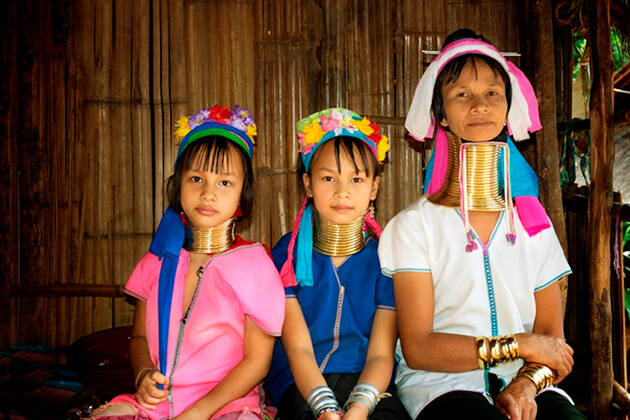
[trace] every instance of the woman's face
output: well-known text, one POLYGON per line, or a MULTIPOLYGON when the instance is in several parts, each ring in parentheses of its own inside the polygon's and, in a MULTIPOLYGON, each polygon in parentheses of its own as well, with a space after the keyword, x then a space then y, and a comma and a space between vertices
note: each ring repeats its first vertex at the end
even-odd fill
POLYGON ((229 147, 224 159, 222 169, 217 173, 209 169, 205 170, 203 163, 196 160, 190 169, 182 173, 180 192, 180 202, 188 221, 197 227, 209 228, 218 226, 233 217, 239 205, 245 178, 245 174, 242 161, 238 153, 233 147, 229 147))
POLYGON ((507 120, 508 105, 506 97, 505 85, 501 77, 483 60, 475 60, 474 67, 470 60, 465 65, 457 81, 445 84, 441 89, 444 104, 445 118, 439 123, 443 126, 447 127, 456 135, 463 139, 478 142, 491 140, 501 133, 507 120))

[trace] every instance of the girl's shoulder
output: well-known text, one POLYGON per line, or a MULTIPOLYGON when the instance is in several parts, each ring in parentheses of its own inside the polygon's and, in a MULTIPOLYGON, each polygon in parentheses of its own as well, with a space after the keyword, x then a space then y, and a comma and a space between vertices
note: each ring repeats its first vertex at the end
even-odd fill
MULTIPOLYGON (((237 237, 233 246, 221 254, 213 257, 216 265, 219 261, 230 261, 230 264, 234 264, 234 261, 247 261, 247 265, 255 265, 258 263, 264 263, 266 264, 271 261, 271 256, 269 248, 265 244, 258 242, 244 239, 237 237)), ((244 269, 247 267, 241 267, 244 269)))
POLYGON ((289 231, 280 238, 275 244, 272 249, 273 252, 277 249, 287 249, 292 235, 292 231, 289 231))
POLYGON ((268 246, 263 243, 258 242, 251 240, 244 239, 240 236, 236 236, 235 242, 234 244, 230 249, 230 250, 239 248, 240 247, 255 247, 259 246, 263 248, 269 255, 270 251, 270 250, 268 246))

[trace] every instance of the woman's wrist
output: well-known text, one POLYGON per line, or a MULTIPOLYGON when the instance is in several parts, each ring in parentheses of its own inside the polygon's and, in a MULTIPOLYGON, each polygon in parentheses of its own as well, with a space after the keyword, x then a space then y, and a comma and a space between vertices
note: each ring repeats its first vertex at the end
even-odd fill
POLYGON ((529 337, 533 334, 529 333, 518 333, 513 335, 519 344, 519 357, 524 360, 529 360, 527 359, 531 357, 529 337))
POLYGON ((520 368, 517 374, 513 379, 514 381, 518 378, 525 378, 535 385, 536 391, 535 395, 536 395, 545 389, 553 385, 553 383, 557 375, 552 369, 545 365, 536 363, 527 363, 520 368))
POLYGON ((519 350, 519 343, 514 335, 504 335, 491 337, 479 336, 475 339, 477 354, 478 367, 481 369, 486 369, 494 367, 502 363, 507 363, 515 361, 520 357, 519 350))

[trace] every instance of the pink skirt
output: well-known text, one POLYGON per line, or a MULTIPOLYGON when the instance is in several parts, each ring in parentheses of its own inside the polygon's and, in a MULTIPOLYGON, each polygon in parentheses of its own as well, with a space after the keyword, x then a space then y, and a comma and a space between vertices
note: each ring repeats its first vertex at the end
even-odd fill
MULTIPOLYGON (((105 404, 95 410, 89 419, 96 420, 150 420, 150 418, 145 416, 144 413, 139 412, 135 407, 128 403, 124 402, 112 403, 105 404), (137 410, 136 414, 118 415, 106 415, 102 416, 98 414, 115 404, 116 404, 127 404, 137 410)), ((274 420, 277 412, 276 407, 266 407, 263 412, 262 416, 250 411, 248 408, 244 408, 242 412, 229 413, 216 418, 215 420, 274 420)))

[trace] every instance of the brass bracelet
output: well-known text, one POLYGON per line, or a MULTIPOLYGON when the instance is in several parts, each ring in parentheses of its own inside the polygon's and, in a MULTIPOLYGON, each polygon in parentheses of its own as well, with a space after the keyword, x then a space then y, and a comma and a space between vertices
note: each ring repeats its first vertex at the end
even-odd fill
POLYGON ((493 367, 504 361, 502 356, 501 347, 501 337, 500 336, 496 337, 490 337, 489 340, 491 360, 490 366, 493 367))
POLYGON ((476 337, 477 355, 478 367, 483 370, 489 366, 489 360, 488 338, 483 336, 476 337))
POLYGON ((489 337, 480 336, 476 337, 477 355, 478 365, 480 369, 485 369, 494 367, 501 363, 511 362, 519 358, 518 343, 513 335, 489 337))
POLYGON ((543 390, 553 385, 553 382, 556 377, 556 373, 546 365, 534 363, 528 363, 519 369, 517 375, 513 378, 521 377, 525 377, 531 380, 536 385, 537 394, 543 390))
POLYGON ((508 351, 510 355, 510 358, 512 361, 518 359, 519 357, 518 343, 515 338, 514 335, 507 335, 509 336, 505 336, 506 344, 508 351))

